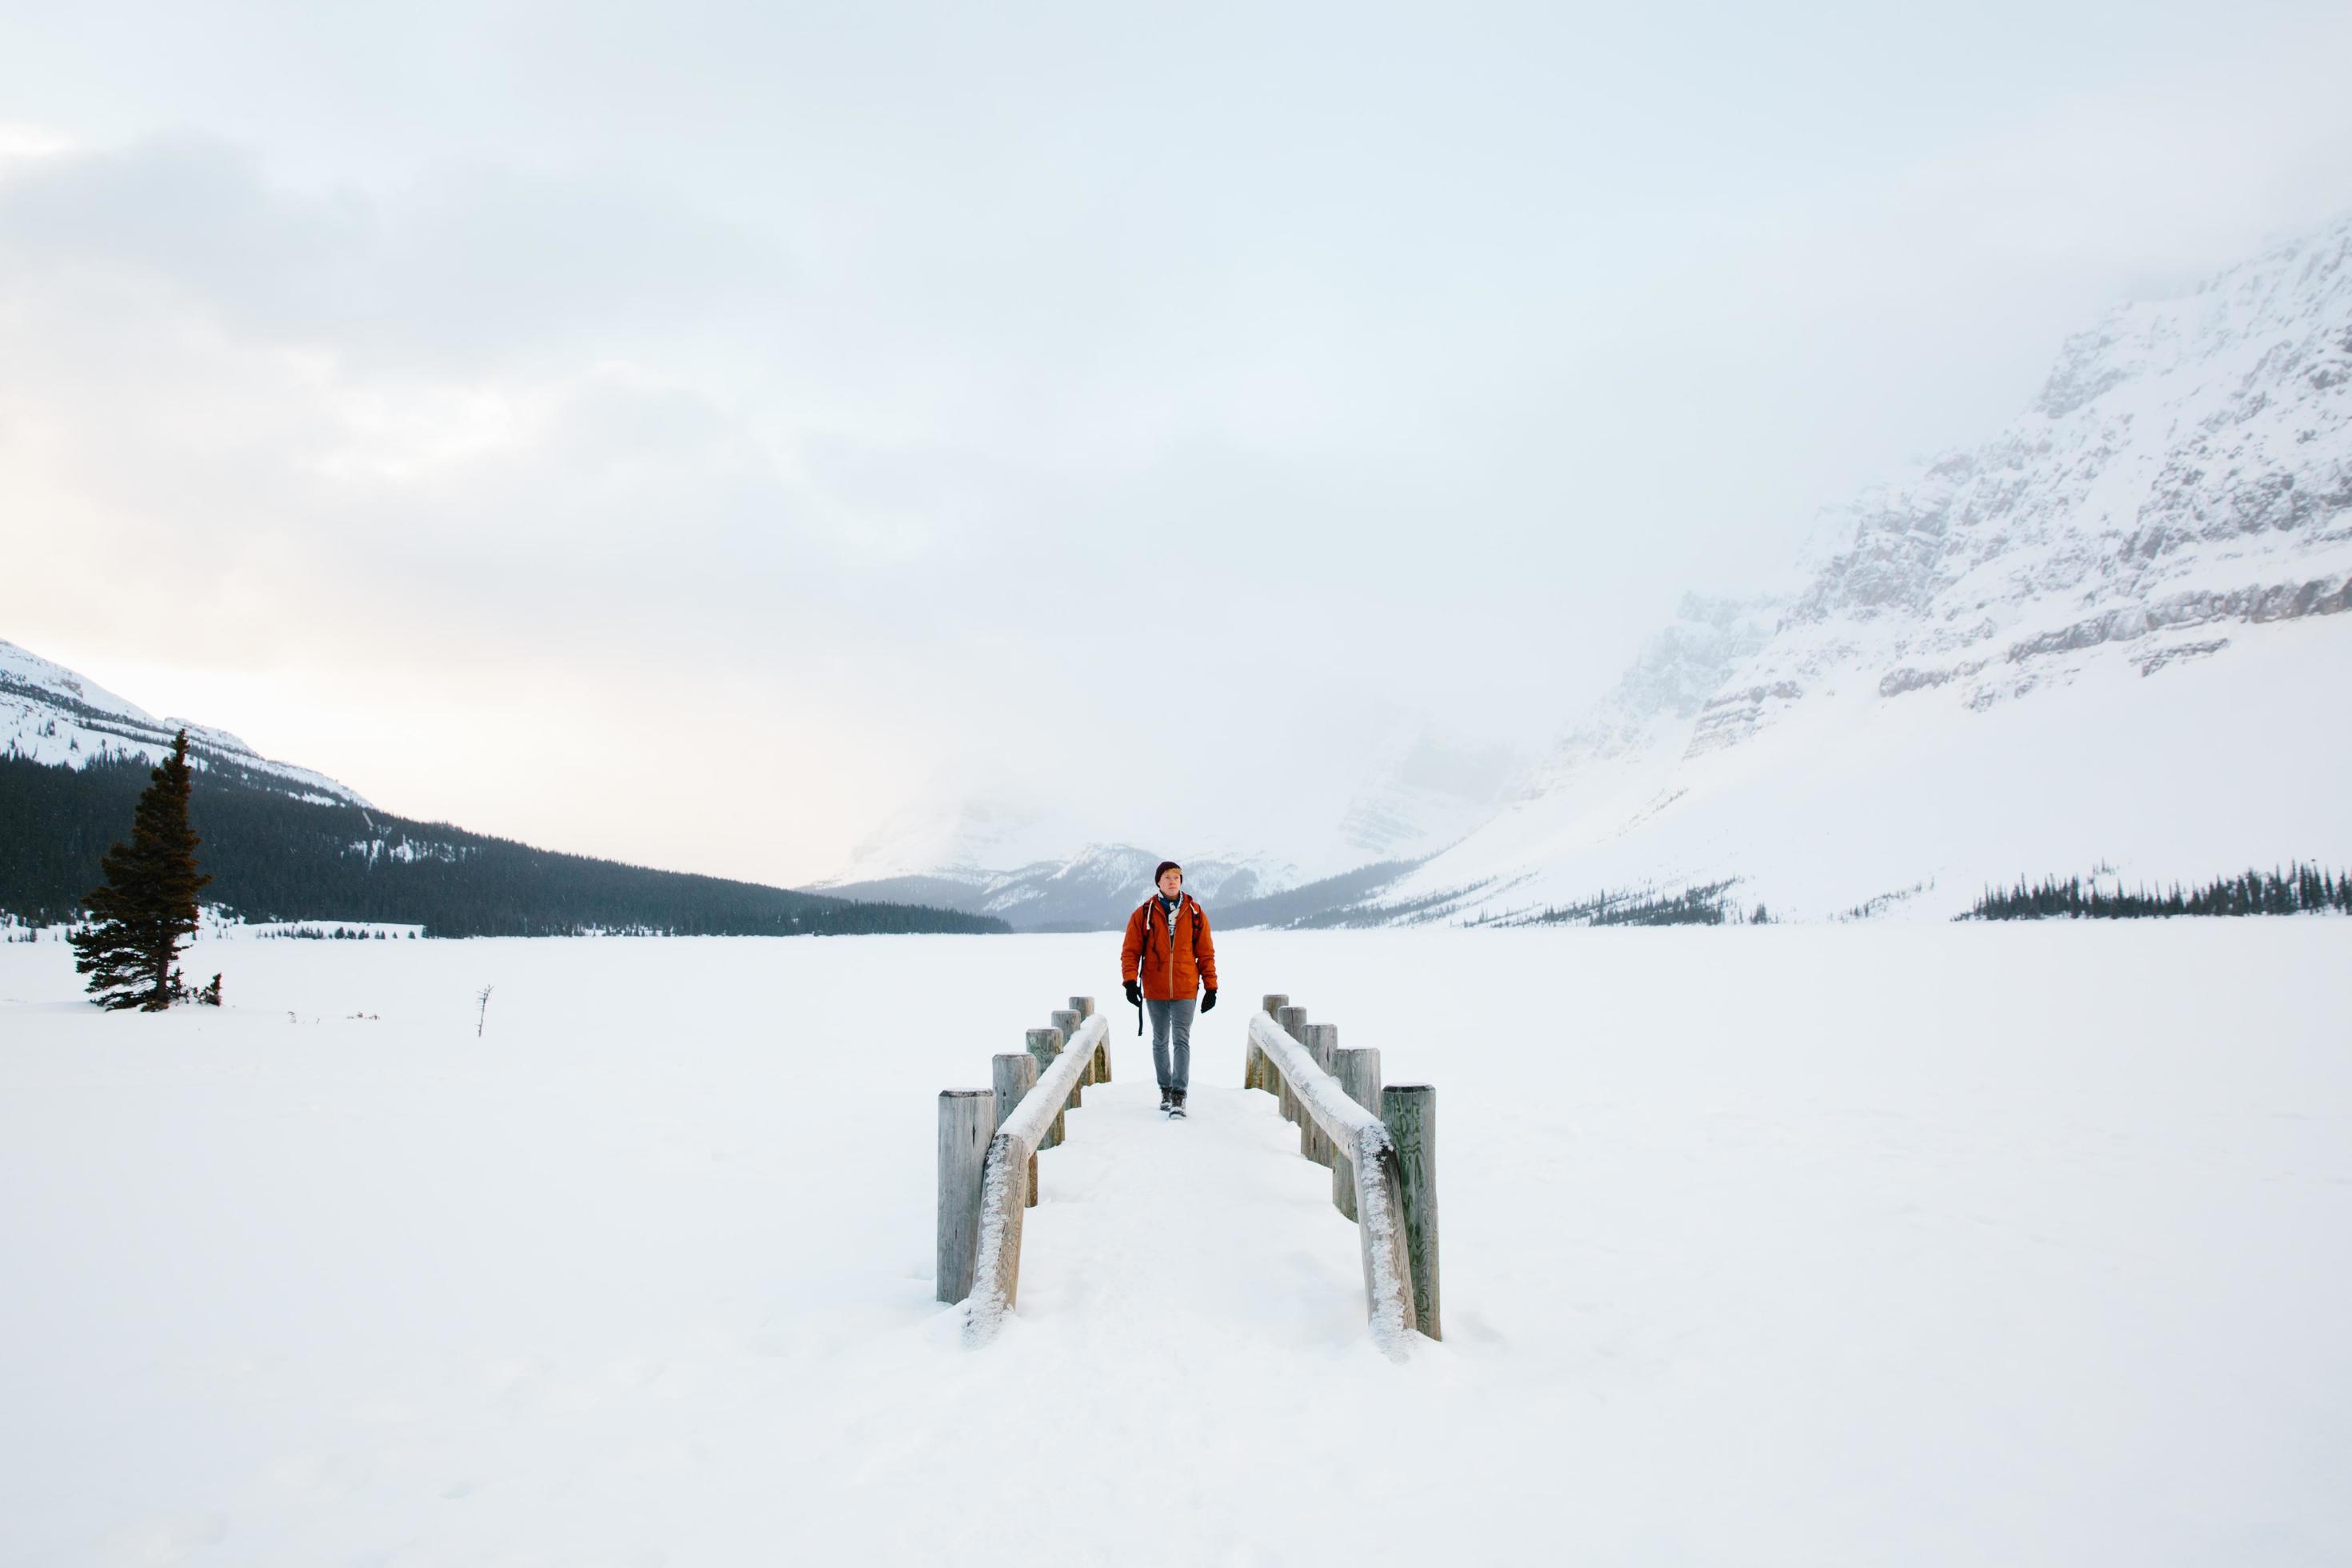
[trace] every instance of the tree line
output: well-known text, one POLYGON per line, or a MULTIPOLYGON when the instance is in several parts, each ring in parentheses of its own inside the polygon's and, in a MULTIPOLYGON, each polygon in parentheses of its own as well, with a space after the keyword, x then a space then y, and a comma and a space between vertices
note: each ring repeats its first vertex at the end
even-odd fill
POLYGON ((1605 889, 1586 900, 1562 906, 1549 905, 1538 912, 1475 923, 1506 925, 1558 924, 1652 926, 1769 922, 1769 910, 1759 903, 1750 912, 1732 903, 1727 896, 1735 882, 1728 879, 1668 894, 1605 889))
POLYGON ((2078 877, 2045 879, 2031 887, 2022 879, 2007 890, 1988 889, 1963 919, 1996 920, 2158 918, 2195 915, 2218 916, 2285 915, 2326 911, 2352 913, 2352 872, 2339 874, 2300 861, 2291 868, 2265 872, 2252 869, 2189 889, 2176 882, 2166 889, 2105 888, 2078 877))
MULTIPOLYGON (((204 902, 256 921, 316 920, 420 924, 434 937, 567 935, 603 931, 689 935, 760 935, 1003 931, 1009 928, 992 917, 914 905, 865 902, 551 851, 440 824, 423 824, 341 802, 307 801, 204 770, 192 770, 187 821, 203 844, 204 902), (411 858, 389 852, 405 843, 411 858)), ((102 860, 136 811, 151 769, 142 758, 110 759, 73 770, 1 756, 0 911, 39 925, 73 921, 102 876, 102 860)))

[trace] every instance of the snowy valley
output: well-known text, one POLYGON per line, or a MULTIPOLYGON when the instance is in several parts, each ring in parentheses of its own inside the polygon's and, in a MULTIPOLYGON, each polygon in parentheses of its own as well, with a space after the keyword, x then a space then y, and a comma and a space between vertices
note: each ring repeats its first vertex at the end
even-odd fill
MULTIPOLYGON (((2095 874, 2111 886, 2194 880, 2298 862, 2352 865, 2352 737, 2341 717, 2352 678, 2352 220, 2276 247, 2179 296, 2126 304, 2065 343, 2031 408, 1986 441, 1935 455, 1823 514, 1784 582, 1743 596, 1687 595, 1610 695, 1533 757, 1402 730, 1345 774, 1370 783, 1290 820, 1235 823, 1211 853, 1186 858, 1195 892, 1246 923, 1360 925, 1541 921, 1599 898, 1703 896, 1738 919, 1949 918, 2020 879, 2095 874)), ((1122 917, 1160 851, 1121 843, 1072 847, 1043 807, 965 801, 950 783, 882 832, 829 887, 986 910, 1035 930, 1108 926, 1122 917)))
POLYGON ((23 1564, 935 1562, 1102 1564, 1550 1562, 1564 1540, 1599 1562, 1768 1565, 2338 1563, 2352 1556, 2352 1352, 2339 1306, 2352 1282, 2352 1101, 2338 1003, 2352 921, 2316 920, 1621 931, 1230 932, 1221 953, 1235 997, 1284 988, 1439 1098, 1447 1336, 1391 1364, 1368 1339, 1355 1233, 1267 1096, 1240 1089, 1244 1002, 1205 1016, 1196 1035, 1192 1121, 1160 1120, 1105 934, 769 940, 198 942, 192 970, 229 970, 227 1006, 121 1016, 88 1006, 59 946, 0 946, 0 1257, 38 1262, 0 1296, 0 1561, 23 1564), (1020 1310, 995 1345, 971 1352, 932 1291, 935 1103, 1074 991, 1109 1005, 1114 1081, 1087 1089, 1026 1223, 1020 1310), (975 1531, 1005 1514, 1005 1441, 1055 1489, 1034 1528, 975 1531), (1363 1463, 1329 1460, 1351 1431, 1379 1435, 1363 1463))

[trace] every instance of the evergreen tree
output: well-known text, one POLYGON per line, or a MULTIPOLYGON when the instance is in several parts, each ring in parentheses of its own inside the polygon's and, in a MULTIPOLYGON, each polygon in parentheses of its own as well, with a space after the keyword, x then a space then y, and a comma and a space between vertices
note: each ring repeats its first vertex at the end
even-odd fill
POLYGON ((186 760, 187 738, 184 729, 137 801, 130 842, 115 844, 101 858, 104 884, 83 898, 95 923, 71 935, 78 973, 90 976, 86 987, 100 1006, 162 1011, 177 999, 182 987, 173 963, 180 942, 197 929, 196 893, 212 879, 198 870, 194 852, 199 841, 189 826, 188 811, 192 777, 186 760))

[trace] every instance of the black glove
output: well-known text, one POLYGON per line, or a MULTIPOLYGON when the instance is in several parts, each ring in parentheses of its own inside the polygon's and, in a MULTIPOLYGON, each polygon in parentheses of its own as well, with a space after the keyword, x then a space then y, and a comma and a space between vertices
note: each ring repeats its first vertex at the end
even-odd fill
POLYGON ((1203 994, 1200 1010, 1203 1014, 1213 1009, 1216 1004, 1217 991, 1213 988, 1208 988, 1203 994))
POLYGON ((1126 997, 1131 1005, 1140 1006, 1141 999, 1139 981, 1129 980, 1125 983, 1124 989, 1126 997))

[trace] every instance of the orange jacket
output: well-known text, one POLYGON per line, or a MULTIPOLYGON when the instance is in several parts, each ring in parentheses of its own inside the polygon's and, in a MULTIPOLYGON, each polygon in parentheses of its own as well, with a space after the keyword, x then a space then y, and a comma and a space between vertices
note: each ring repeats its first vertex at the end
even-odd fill
POLYGON ((1218 988, 1211 927, 1204 910, 1189 894, 1181 895, 1171 943, 1168 921, 1156 893, 1131 915, 1127 924, 1121 952, 1122 983, 1139 979, 1142 994, 1151 1000, 1192 999, 1198 988, 1218 988))

